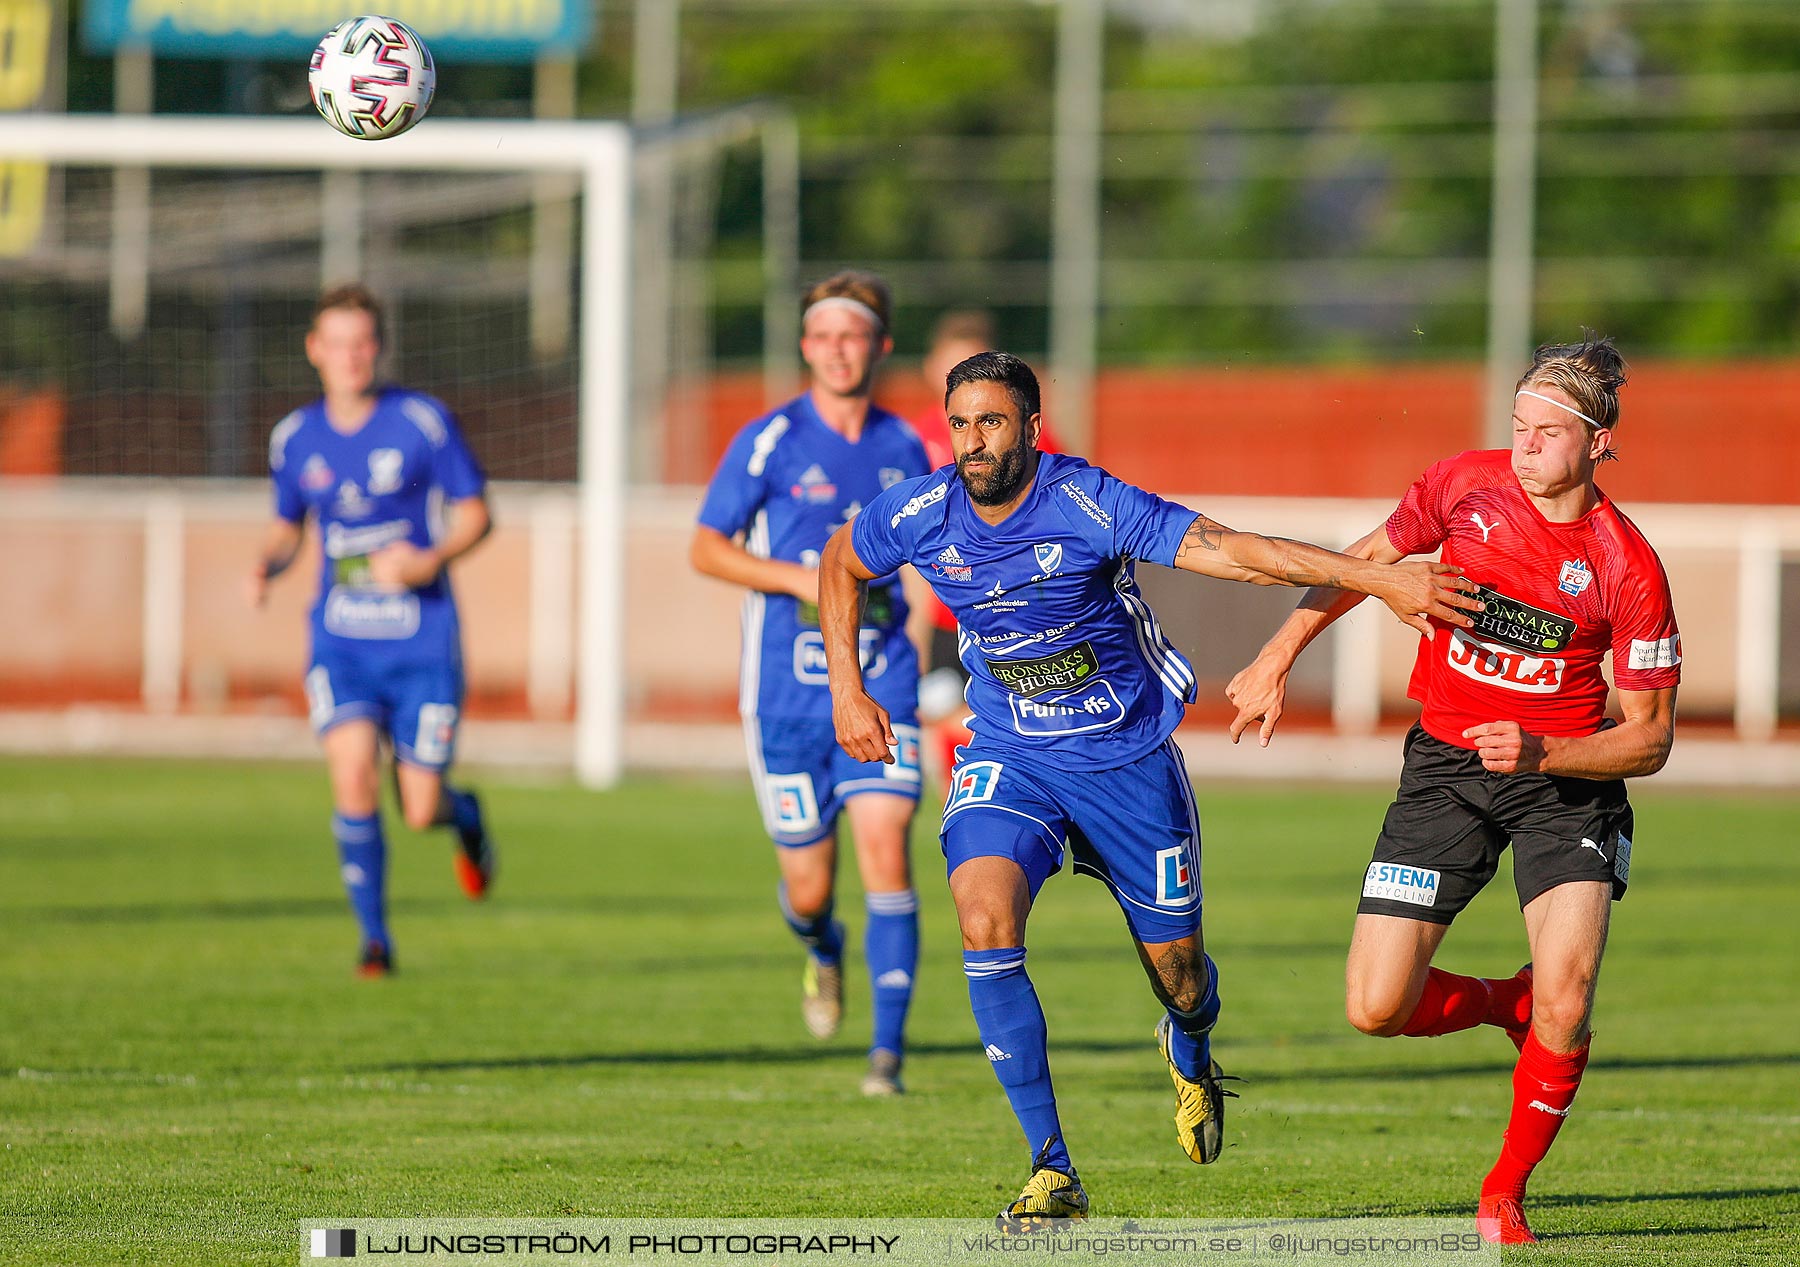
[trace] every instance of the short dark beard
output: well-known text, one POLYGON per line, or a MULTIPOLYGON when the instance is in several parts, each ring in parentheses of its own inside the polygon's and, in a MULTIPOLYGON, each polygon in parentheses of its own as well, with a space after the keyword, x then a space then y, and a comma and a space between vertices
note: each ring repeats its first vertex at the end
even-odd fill
POLYGON ((1032 445, 1022 437, 1018 445, 1003 453, 985 455, 994 462, 992 471, 981 475, 970 475, 966 465, 969 454, 959 457, 956 462, 958 476, 971 500, 982 506, 994 506, 1006 504, 1017 495, 1027 479, 1032 445))

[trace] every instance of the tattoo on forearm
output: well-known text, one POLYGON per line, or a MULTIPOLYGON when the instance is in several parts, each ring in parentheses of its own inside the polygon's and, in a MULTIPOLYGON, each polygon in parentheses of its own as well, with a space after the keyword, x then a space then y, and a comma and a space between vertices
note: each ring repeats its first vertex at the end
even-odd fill
POLYGON ((1221 548, 1223 537, 1227 530, 1221 525, 1203 515, 1197 515, 1185 533, 1181 550, 1196 548, 1217 551, 1221 548))

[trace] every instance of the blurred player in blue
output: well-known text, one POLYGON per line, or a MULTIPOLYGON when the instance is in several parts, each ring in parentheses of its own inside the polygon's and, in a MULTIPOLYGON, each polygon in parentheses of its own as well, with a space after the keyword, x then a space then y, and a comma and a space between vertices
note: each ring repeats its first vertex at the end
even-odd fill
POLYGON ((802 1020, 815 1038, 830 1038, 841 1024, 845 928, 833 915, 839 813, 849 817, 868 910, 864 952, 873 990, 873 1034, 863 1092, 870 1096, 897 1095, 920 935, 907 839, 920 792, 916 651, 905 630, 908 608, 898 582, 873 587, 856 641, 869 687, 893 721, 895 752, 853 762, 837 747, 817 604, 819 553, 831 535, 886 489, 930 470, 922 443, 907 422, 871 403, 874 369, 891 348, 889 292, 880 278, 847 271, 815 284, 805 293, 801 351, 812 377, 809 391, 744 427, 731 442, 707 490, 690 552, 695 569, 745 588, 740 701, 752 778, 766 831, 777 847, 781 915, 807 949, 802 985, 802 1020))
POLYGON ((921 572, 959 620, 973 736, 952 772, 941 837, 965 949, 965 970, 980 1040, 1024 1132, 1033 1163, 1024 1191, 999 1216, 1002 1230, 1019 1231, 1086 1217, 1089 1203, 1064 1140, 1049 1071, 1044 1013, 1025 967, 1026 919, 1041 886, 1071 854, 1074 870, 1097 877, 1113 892, 1164 1013, 1156 1032, 1177 1093, 1177 1141, 1193 1162, 1211 1163, 1222 1148, 1224 1092, 1208 1041, 1220 1011, 1217 969, 1202 945, 1200 829, 1191 786, 1172 734, 1195 690, 1194 670, 1166 638, 1134 582, 1134 562, 1146 560, 1208 576, 1264 584, 1309 585, 1311 577, 1382 598, 1407 624, 1426 630, 1425 613, 1466 625, 1458 570, 1439 564, 1376 566, 1310 545, 1238 532, 1122 481, 1074 456, 1040 453, 1039 386, 1029 366, 1009 354, 988 351, 961 362, 948 375, 946 402, 956 466, 895 486, 831 538, 819 576, 822 622, 838 738, 852 759, 883 760, 897 735, 856 654, 855 631, 868 584, 909 562, 921 572))
POLYGON ((472 900, 485 896, 494 873, 494 853, 476 795, 447 784, 464 693, 459 624, 446 568, 485 538, 491 526, 483 474, 446 406, 424 394, 378 384, 377 369, 383 338, 382 309, 365 287, 349 285, 329 290, 318 303, 304 347, 322 385, 322 397, 288 415, 273 431, 269 448, 275 512, 246 587, 252 604, 262 606, 269 581, 293 564, 309 517, 316 521, 323 546, 320 586, 311 614, 311 662, 304 679, 311 720, 326 755, 334 806, 332 822, 349 899, 363 934, 359 973, 382 978, 396 964, 385 904, 386 851, 379 811, 381 743, 391 743, 402 815, 413 830, 449 826, 456 837, 455 867, 460 884, 472 900))

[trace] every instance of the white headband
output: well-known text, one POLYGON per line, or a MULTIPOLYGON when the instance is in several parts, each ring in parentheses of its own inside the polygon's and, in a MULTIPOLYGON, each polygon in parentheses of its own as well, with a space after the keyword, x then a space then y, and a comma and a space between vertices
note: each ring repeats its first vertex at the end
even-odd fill
POLYGON ((1603 425, 1579 410, 1563 402, 1539 393, 1525 389, 1520 389, 1515 396, 1529 396, 1552 405, 1569 413, 1583 420, 1597 429, 1604 429, 1603 425))
POLYGON ((851 312, 864 318, 871 324, 877 333, 885 332, 885 323, 874 309, 858 300, 848 296, 827 296, 808 306, 803 314, 803 327, 813 314, 822 310, 839 309, 851 312))

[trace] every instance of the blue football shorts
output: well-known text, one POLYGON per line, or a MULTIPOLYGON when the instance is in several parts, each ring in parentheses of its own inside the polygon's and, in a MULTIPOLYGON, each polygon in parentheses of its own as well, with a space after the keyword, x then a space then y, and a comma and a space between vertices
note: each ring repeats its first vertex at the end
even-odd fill
POLYGON ((854 761, 838 744, 831 718, 807 719, 749 717, 744 722, 751 774, 766 831, 777 846, 796 847, 817 843, 832 835, 838 815, 849 798, 864 794, 896 795, 917 802, 921 787, 919 732, 915 716, 895 717, 890 720, 898 742, 894 764, 854 761))
POLYGON ((1201 905, 1199 818, 1183 760, 1172 738, 1132 765, 1101 771, 1067 771, 1013 755, 990 758, 962 748, 943 811, 942 846, 950 873, 971 857, 1009 857, 1024 870, 1034 902, 1042 883, 1062 867, 1065 851, 1072 855, 1074 872, 1098 878, 1112 891, 1136 940, 1156 944, 1184 938, 1199 929, 1201 905))
POLYGON ((391 740, 397 760, 422 769, 441 772, 452 763, 464 694, 464 680, 459 657, 374 660, 316 647, 305 681, 311 724, 319 736, 348 720, 368 719, 391 740))

